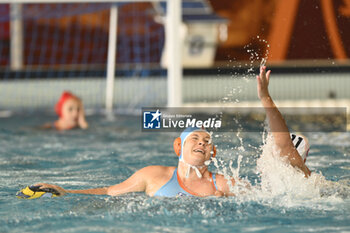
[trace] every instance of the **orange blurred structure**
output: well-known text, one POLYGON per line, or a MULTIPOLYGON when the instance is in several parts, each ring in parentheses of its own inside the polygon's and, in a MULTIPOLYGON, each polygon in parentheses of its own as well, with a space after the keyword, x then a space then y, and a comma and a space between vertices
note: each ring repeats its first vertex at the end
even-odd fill
POLYGON ((270 1, 258 0, 247 1, 241 0, 224 0, 218 1, 210 0, 217 13, 228 18, 230 22, 228 29, 228 39, 226 43, 221 44, 217 56, 217 60, 225 60, 226 56, 234 57, 238 60, 246 59, 247 55, 242 49, 243 46, 253 42, 255 47, 260 47, 265 45, 253 40, 256 34, 267 40, 269 45, 269 61, 282 62, 286 60, 329 59, 335 59, 339 61, 343 61, 349 58, 350 54, 350 35, 349 27, 350 29, 350 0, 344 0, 340 1, 323 0, 319 1, 315 0, 287 0, 289 1, 275 0, 270 1))

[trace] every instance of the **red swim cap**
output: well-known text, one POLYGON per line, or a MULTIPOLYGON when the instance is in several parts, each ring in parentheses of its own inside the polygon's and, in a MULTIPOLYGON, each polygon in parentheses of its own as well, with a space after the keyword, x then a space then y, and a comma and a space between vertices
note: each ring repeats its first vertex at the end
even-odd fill
POLYGON ((64 91, 55 106, 55 110, 56 112, 59 117, 62 117, 62 111, 63 105, 68 99, 73 98, 78 98, 71 93, 72 92, 64 91))

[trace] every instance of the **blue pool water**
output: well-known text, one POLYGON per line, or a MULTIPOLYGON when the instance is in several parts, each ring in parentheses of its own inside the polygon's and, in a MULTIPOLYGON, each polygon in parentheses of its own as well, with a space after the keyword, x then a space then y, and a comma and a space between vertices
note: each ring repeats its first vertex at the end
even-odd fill
POLYGON ((95 116, 87 118, 91 126, 87 131, 75 130, 67 132, 43 131, 33 127, 55 118, 48 116, 21 115, 0 119, 0 177, 1 181, 0 200, 0 232, 350 232, 350 133, 306 133, 312 146, 307 163, 308 167, 318 175, 307 180, 291 173, 284 180, 292 177, 295 181, 280 183, 271 178, 267 182, 257 174, 257 161, 261 154, 262 132, 241 133, 238 138, 236 133, 221 133, 214 138, 218 148, 218 167, 211 165, 210 169, 232 175, 238 175, 255 186, 251 191, 244 191, 235 197, 223 198, 210 197, 206 198, 153 198, 141 193, 130 194, 117 197, 77 195, 72 194, 57 198, 41 198, 33 200, 16 199, 15 193, 25 186, 39 182, 53 183, 70 189, 80 189, 113 185, 122 181, 144 166, 153 165, 176 166, 178 160, 172 150, 172 143, 178 133, 141 133, 139 117, 129 116, 119 116, 113 121, 107 121, 103 116, 95 116), (322 176, 327 180, 322 182, 322 176), (268 182, 270 187, 264 186, 268 182))

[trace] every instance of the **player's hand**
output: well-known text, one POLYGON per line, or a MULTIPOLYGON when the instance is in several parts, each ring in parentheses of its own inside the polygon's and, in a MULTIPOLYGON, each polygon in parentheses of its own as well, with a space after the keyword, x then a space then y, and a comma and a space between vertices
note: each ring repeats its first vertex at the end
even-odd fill
POLYGON ((36 186, 40 186, 39 190, 40 189, 52 189, 56 190, 59 194, 59 196, 62 196, 66 194, 67 192, 66 190, 59 186, 45 183, 40 183, 33 185, 36 186))
POLYGON ((88 128, 88 123, 86 121, 85 117, 85 113, 83 103, 79 98, 79 110, 78 123, 80 128, 84 129, 88 128))
POLYGON ((261 66, 260 69, 260 74, 256 76, 257 80, 257 87, 258 95, 259 99, 262 99, 270 96, 269 93, 268 87, 269 83, 269 81, 271 70, 270 70, 266 72, 266 66, 261 66))

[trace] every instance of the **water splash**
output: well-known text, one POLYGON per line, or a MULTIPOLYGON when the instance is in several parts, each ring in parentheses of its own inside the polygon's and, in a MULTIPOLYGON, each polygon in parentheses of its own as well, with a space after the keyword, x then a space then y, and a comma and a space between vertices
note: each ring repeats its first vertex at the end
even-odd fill
POLYGON ((280 201, 274 201, 273 204, 281 205, 287 207, 302 205, 309 202, 313 205, 313 203, 323 200, 334 201, 340 201, 341 199, 350 195, 350 187, 347 187, 337 182, 327 181, 323 175, 314 171, 310 177, 306 178, 303 172, 298 169, 293 167, 286 161, 286 157, 281 156, 273 141, 273 135, 267 134, 266 142, 262 147, 262 153, 260 157, 257 161, 257 172, 259 173, 261 180, 259 186, 254 187, 256 197, 264 200, 275 199, 277 198, 280 201))
MULTIPOLYGON (((256 161, 256 172, 259 177, 259 182, 255 181, 254 185, 247 177, 243 177, 244 173, 240 170, 245 166, 244 160, 247 156, 238 152, 236 159, 231 159, 228 165, 220 159, 215 159, 214 165, 226 179, 231 192, 235 194, 235 201, 242 204, 245 203, 256 202, 271 206, 278 206, 286 208, 306 206, 309 208, 317 208, 320 202, 325 202, 332 207, 332 204, 341 202, 350 197, 350 189, 349 182, 345 179, 340 182, 335 182, 327 180, 320 172, 313 171, 310 177, 306 178, 303 172, 293 167, 286 161, 286 157, 280 156, 280 152, 274 143, 272 135, 263 133, 262 138, 263 144, 260 149, 256 148, 257 151, 262 151, 259 157, 256 161), (235 179, 235 183, 233 186, 230 180, 235 179), (237 165, 234 167, 235 161, 237 165)), ((241 146, 246 149, 247 146, 242 144, 241 146)), ((236 134, 240 137, 240 134, 236 134)))
MULTIPOLYGON (((242 82, 250 82, 255 76, 256 72, 256 68, 259 64, 260 61, 260 66, 266 65, 268 59, 270 46, 266 40, 262 38, 258 34, 258 36, 252 38, 250 43, 244 46, 245 51, 249 54, 249 61, 243 62, 239 62, 234 59, 229 59, 226 65, 226 68, 232 68, 232 70, 229 85, 225 86, 224 91, 224 96, 220 99, 220 103, 238 103, 245 98, 241 95, 246 92, 247 85, 242 84, 242 82)), ((218 67, 218 76, 221 70, 218 67)))
MULTIPOLYGON (((303 173, 290 165, 285 159, 279 155, 279 151, 274 145, 272 136, 266 133, 268 129, 262 133, 262 140, 263 146, 260 148, 255 148, 257 152, 261 151, 261 155, 256 160, 256 173, 259 178, 258 184, 253 186, 251 182, 246 178, 242 177, 241 170, 249 160, 243 153, 247 151, 242 134, 242 130, 238 130, 236 134, 238 141, 238 145, 225 150, 221 148, 221 150, 227 157, 232 158, 228 163, 219 158, 214 160, 214 165, 219 172, 228 180, 228 184, 231 192, 236 194, 236 201, 240 202, 253 201, 258 201, 275 205, 280 205, 286 207, 301 205, 305 205, 306 202, 316 203, 317 201, 326 199, 330 201, 338 200, 342 198, 348 198, 350 195, 350 189, 349 185, 345 185, 338 182, 327 181, 321 173, 313 172, 309 178, 305 178, 303 173), (233 178, 235 181, 235 186, 230 182, 233 178), (234 161, 238 165, 234 168, 234 161)), ((256 65, 265 66, 268 60, 270 44, 259 36, 257 36, 247 45, 243 47, 249 55, 249 63, 241 64, 235 62, 231 59, 227 65, 229 67, 241 69, 246 67, 246 71, 243 75, 236 72, 232 73, 231 78, 233 81, 238 78, 242 78, 248 82, 252 80, 251 77, 255 75, 255 69, 256 65), (257 48, 255 44, 262 44, 257 48)), ((243 86, 227 86, 225 92, 225 96, 221 99, 220 103, 235 102, 240 102, 242 92, 244 92, 243 86)), ((239 129, 244 127, 234 118, 239 129)))
POLYGON ((249 55, 250 53, 249 60, 250 62, 248 70, 248 74, 251 75, 254 73, 255 69, 253 69, 255 66, 256 62, 260 62, 260 66, 261 66, 265 65, 268 59, 269 52, 269 48, 270 46, 266 40, 257 35, 255 38, 252 38, 252 41, 248 44, 244 46, 244 48, 249 55), (256 45, 261 45, 257 47, 256 45))

